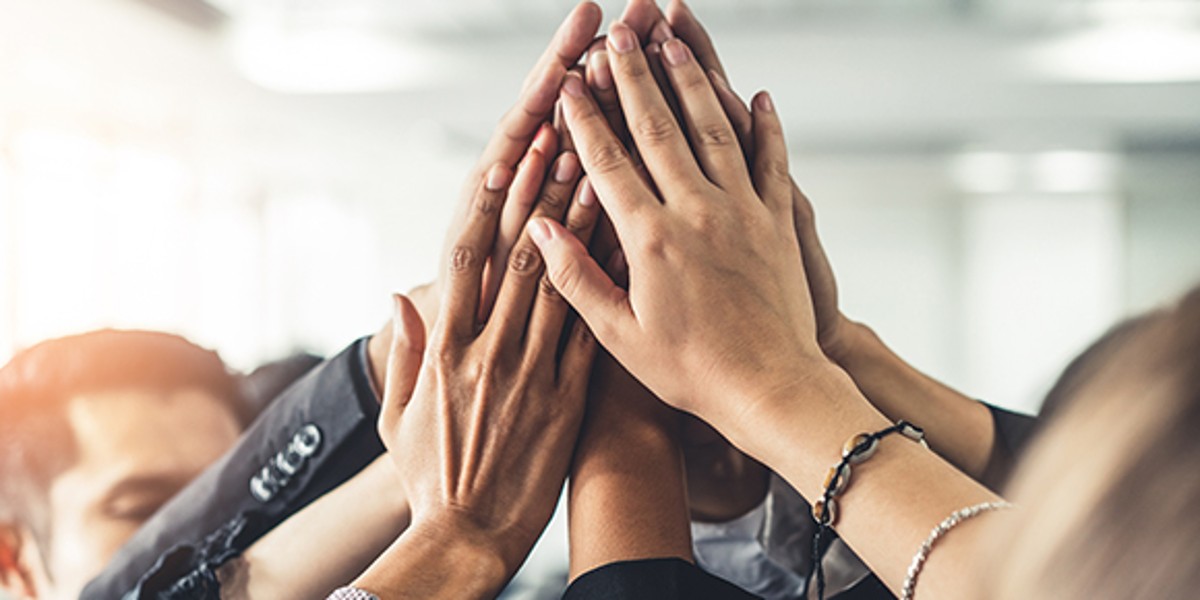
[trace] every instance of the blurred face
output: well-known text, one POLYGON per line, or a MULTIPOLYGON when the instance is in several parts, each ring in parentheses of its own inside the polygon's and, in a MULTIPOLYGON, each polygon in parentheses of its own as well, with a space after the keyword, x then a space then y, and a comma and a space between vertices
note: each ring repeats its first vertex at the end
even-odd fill
POLYGON ((200 390, 184 390, 169 392, 122 390, 75 397, 68 405, 67 416, 77 442, 78 460, 53 481, 49 494, 51 544, 45 556, 51 582, 43 597, 72 599, 149 516, 235 443, 241 431, 235 416, 224 402, 200 390))

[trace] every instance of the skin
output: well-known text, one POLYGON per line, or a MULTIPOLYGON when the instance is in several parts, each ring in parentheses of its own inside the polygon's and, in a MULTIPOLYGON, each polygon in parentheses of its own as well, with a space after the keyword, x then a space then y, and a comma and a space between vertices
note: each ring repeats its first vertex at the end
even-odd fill
MULTIPOLYGON (((836 278, 817 231, 814 206, 792 178, 791 182, 793 211, 792 217, 811 294, 819 344, 823 352, 846 371, 876 408, 893 420, 902 419, 921 424, 931 447, 956 466, 980 481, 994 485, 995 479, 987 468, 1004 462, 1007 457, 995 456, 993 423, 990 411, 982 404, 922 373, 889 349, 867 325, 853 321, 841 313, 836 278)), ((748 159, 753 159, 753 124, 750 111, 728 84, 728 77, 709 35, 689 7, 681 0, 671 0, 662 16, 671 31, 692 48, 698 61, 708 72, 719 100, 748 159)))
MULTIPOLYGON (((874 406, 891 419, 920 423, 932 448, 963 471, 996 490, 1011 466, 1012 457, 1004 456, 995 445, 991 412, 983 405, 919 371, 888 348, 867 325, 850 320, 840 311, 836 278, 817 231, 814 207, 792 178, 792 220, 810 290, 821 350, 848 373, 874 406)), ((732 446, 704 422, 690 418, 684 429, 683 446, 687 460, 689 503, 694 521, 726 521, 740 516, 764 500, 768 485, 769 470, 732 446)), ((622 19, 646 45, 658 45, 677 37, 685 42, 708 75, 748 164, 752 164, 755 145, 751 112, 745 102, 734 92, 713 41, 698 18, 682 0, 671 0, 661 12, 653 0, 631 0, 622 19)), ((630 140, 616 91, 605 45, 600 39, 589 50, 587 79, 591 92, 618 137, 628 145, 630 140)), ((694 131, 687 131, 689 141, 695 146, 694 131)), ((655 71, 660 87, 669 87, 655 71)))
MULTIPOLYGON (((735 132, 706 74, 685 44, 676 40, 663 44, 663 56, 686 123, 680 128, 659 88, 633 31, 619 22, 608 32, 608 54, 626 121, 657 190, 647 186, 581 79, 570 75, 564 85, 564 116, 586 170, 616 231, 630 268, 629 291, 618 287, 570 234, 547 219, 530 223, 555 285, 585 319, 607 351, 665 402, 705 419, 740 449, 775 470, 810 500, 819 497, 825 475, 845 440, 858 433, 882 429, 890 423, 861 394, 852 379, 826 356, 818 340, 819 326, 793 221, 793 190, 780 121, 768 94, 759 94, 752 104, 755 164, 748 170, 735 132)), ((904 439, 888 438, 874 459, 856 469, 853 486, 841 500, 837 531, 894 591, 898 590, 913 552, 933 526, 956 509, 998 498, 932 452, 904 439), (889 536, 878 536, 879 523, 889 523, 889 536)), ((945 540, 945 548, 927 562, 920 591, 933 597, 970 597, 976 591, 963 564, 979 533, 969 522, 945 540)))
MULTIPOLYGON (((400 485, 390 459, 378 461, 348 482, 346 490, 335 490, 268 533, 246 552, 242 560, 222 571, 222 580, 230 582, 229 597, 246 598, 306 597, 320 595, 372 567, 368 577, 385 577, 394 570, 387 559, 370 565, 392 542, 406 546, 426 541, 425 525, 402 542, 395 542, 411 520, 405 487, 400 485), (311 534, 314 529, 329 529, 331 544, 353 539, 342 552, 294 553, 295 541, 311 534), (360 506, 363 495, 389 499, 368 510, 345 510, 347 506, 360 506), (310 565, 307 578, 294 576, 299 564, 310 565), (289 548, 287 564, 280 564, 278 548, 289 548)), ((471 176, 446 242, 443 264, 454 264, 455 243, 480 200, 479 181, 489 175, 484 168, 506 169, 510 164, 518 168, 511 185, 506 184, 495 240, 485 262, 479 313, 486 314, 494 303, 506 274, 494 266, 505 264, 519 240, 525 221, 535 206, 542 212, 561 218, 568 205, 583 203, 582 171, 576 154, 568 151, 555 152, 560 146, 558 134, 545 122, 552 117, 559 82, 569 66, 577 62, 599 25, 599 9, 586 2, 569 15, 528 77, 516 104, 502 119, 471 176)), ((381 399, 388 397, 387 420, 397 427, 413 390, 441 307, 444 282, 454 273, 446 272, 436 282, 418 288, 398 302, 396 314, 368 343, 373 383, 381 399)), ((566 224, 583 235, 598 212, 593 195, 589 194, 590 208, 576 206, 566 224)), ((541 261, 530 262, 531 243, 525 240, 521 263, 540 272, 541 261)), ((523 271, 516 276, 527 283, 530 274, 523 271)), ((476 550, 467 546, 462 552, 470 556, 476 550)))
MULTIPOLYGON (((543 164, 525 160, 515 174, 503 162, 494 164, 475 181, 475 196, 450 249, 440 280, 445 282, 442 300, 417 377, 397 362, 388 369, 379 429, 412 510, 413 523, 353 584, 386 598, 478 598, 494 596, 515 572, 549 520, 564 481, 583 414, 585 395, 595 349, 594 339, 581 321, 569 325, 567 304, 554 288, 544 283, 542 261, 532 241, 524 235, 513 245, 492 307, 488 307, 487 258, 494 255, 504 220, 503 204, 521 194, 518 183, 527 179, 543 189, 531 218, 551 220, 581 239, 589 239, 600 212, 590 193, 570 194, 579 175, 577 166, 565 177, 546 178, 543 164)), ((417 311, 407 298, 396 297, 399 320, 417 311)), ((584 4, 567 21, 584 11, 598 19, 598 8, 584 4)), ((392 357, 403 357, 408 351, 399 341, 393 345, 392 357)), ((563 154, 560 164, 572 161, 573 154, 563 154)))
MULTIPOLYGON (((601 357, 594 368, 586 418, 576 449, 570 478, 569 515, 570 578, 574 578, 608 563, 651 558, 677 558, 691 562, 692 557, 678 413, 670 409, 608 355, 601 357)), ((624 268, 620 252, 609 261, 609 271, 622 281, 624 268)))
POLYGON ((17 556, 17 569, 5 568, 5 590, 17 598, 73 598, 150 515, 235 443, 242 430, 226 402, 200 390, 187 389, 168 393, 130 389, 80 395, 67 402, 66 417, 77 444, 77 461, 53 479, 47 499, 52 529, 48 552, 43 552, 29 535, 8 535, 3 539, 24 541, 18 549, 7 543, 5 553, 17 556))

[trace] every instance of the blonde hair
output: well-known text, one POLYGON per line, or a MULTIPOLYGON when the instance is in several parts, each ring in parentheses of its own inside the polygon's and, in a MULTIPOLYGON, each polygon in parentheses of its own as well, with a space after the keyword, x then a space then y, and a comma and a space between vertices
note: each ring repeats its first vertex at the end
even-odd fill
POLYGON ((1198 288, 1175 307, 1147 316, 1135 331, 1088 366, 1064 407, 1031 448, 1014 479, 1008 495, 1021 510, 995 528, 995 545, 983 577, 988 597, 998 600, 1153 599, 1195 598, 1200 592, 1200 292, 1198 288))

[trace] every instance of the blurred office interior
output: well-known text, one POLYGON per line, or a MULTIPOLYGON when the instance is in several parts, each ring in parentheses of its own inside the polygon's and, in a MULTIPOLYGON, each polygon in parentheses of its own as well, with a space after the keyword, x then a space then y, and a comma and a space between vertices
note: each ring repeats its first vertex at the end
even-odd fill
MULTIPOLYGON (((0 0, 0 362, 39 339, 105 326, 167 329, 214 348, 239 369, 299 348, 326 353, 378 328, 388 314, 388 293, 430 280, 461 180, 571 0, 0 0)), ((1117 319, 1169 300, 1200 279, 1200 2, 1134 0, 697 0, 691 3, 717 40, 735 87, 746 96, 763 87, 773 92, 787 125, 795 175, 817 206, 820 228, 839 277, 846 313, 869 324, 910 361, 969 393, 1020 410, 1032 410, 1066 361, 1117 319)), ((602 1, 607 15, 620 14, 622 1, 602 1)))

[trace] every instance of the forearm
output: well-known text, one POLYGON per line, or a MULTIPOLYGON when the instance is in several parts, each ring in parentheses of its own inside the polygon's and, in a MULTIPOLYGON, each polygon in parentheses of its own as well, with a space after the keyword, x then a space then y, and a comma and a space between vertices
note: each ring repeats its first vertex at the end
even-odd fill
MULTIPOLYGON (((850 484, 839 498, 835 530, 894 592, 899 592, 912 557, 933 527, 958 509, 998 499, 995 495, 919 444, 898 435, 885 438, 872 458, 853 467, 850 484)), ((827 472, 840 460, 843 443, 855 434, 878 431, 890 425, 890 421, 871 407, 861 396, 849 377, 832 365, 812 368, 797 390, 756 407, 730 435, 732 441, 775 470, 811 502, 821 497, 827 472)), ((921 578, 920 597, 974 598, 973 577, 966 566, 972 558, 970 550, 978 546, 976 529, 965 525, 947 537, 947 547, 953 542, 960 551, 939 548, 921 578)))
POLYGON ((222 567, 219 576, 222 582, 222 597, 244 599, 317 597, 345 583, 361 572, 400 535, 408 523, 409 511, 389 458, 382 455, 347 482, 320 498, 274 529, 248 549, 240 559, 222 567))
POLYGON ((990 412, 983 404, 956 391, 914 368, 896 354, 868 327, 859 323, 847 322, 847 343, 831 356, 853 378, 854 382, 871 403, 891 420, 907 420, 923 428, 928 442, 934 451, 977 480, 984 476, 991 457, 994 444, 994 429, 990 412))
POLYGON ((473 533, 468 529, 440 523, 428 522, 415 524, 407 530, 352 583, 354 587, 373 593, 383 600, 464 600, 494 598, 515 572, 516 566, 505 560, 495 543, 485 535, 473 533))
POLYGON ((692 561, 691 544, 682 458, 675 430, 646 424, 608 428, 603 433, 589 423, 577 450, 569 491, 570 571, 572 579, 595 568, 614 562, 652 558, 679 558, 692 561))

